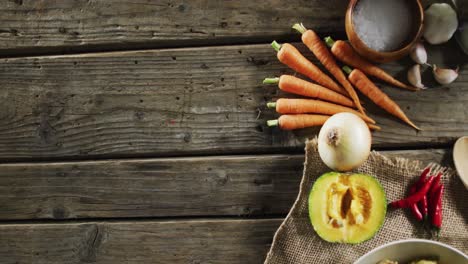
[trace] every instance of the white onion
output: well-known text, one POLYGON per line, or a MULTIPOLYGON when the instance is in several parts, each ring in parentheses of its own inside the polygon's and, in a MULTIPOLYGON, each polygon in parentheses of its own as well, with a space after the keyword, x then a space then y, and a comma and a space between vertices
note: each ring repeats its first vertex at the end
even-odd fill
POLYGON ((361 165, 369 156, 371 147, 371 134, 369 129, 365 122, 359 117, 357 115, 350 113, 338 113, 329 118, 324 124, 319 132, 318 141, 318 148, 319 154, 323 162, 330 168, 337 171, 348 171, 361 165))

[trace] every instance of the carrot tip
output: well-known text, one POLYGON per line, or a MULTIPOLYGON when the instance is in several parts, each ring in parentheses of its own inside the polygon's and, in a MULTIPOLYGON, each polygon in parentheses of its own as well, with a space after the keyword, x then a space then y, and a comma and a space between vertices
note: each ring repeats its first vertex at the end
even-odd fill
POLYGON ((278 43, 274 40, 271 44, 271 45, 275 50, 276 51, 278 52, 281 48, 281 44, 278 43))
POLYGON ((376 123, 376 121, 369 117, 370 116, 365 115, 365 121, 375 125, 376 123))
POLYGON ((421 88, 408 85, 407 86, 406 84, 405 89, 412 91, 418 91, 422 89, 427 89, 427 87, 425 87, 421 88))
POLYGON ((327 37, 325 37, 324 40, 325 42, 330 48, 334 45, 335 41, 329 36, 327 37))
POLYGON ((371 130, 380 131, 381 129, 381 127, 373 124, 368 124, 368 126, 371 130))
POLYGON ((273 78, 266 78, 263 80, 263 84, 275 84, 279 83, 279 78, 277 77, 273 78))
POLYGON ((422 129, 417 126, 411 121, 408 119, 403 119, 404 122, 415 129, 419 131, 422 131, 422 129))
POLYGON ((277 119, 275 120, 268 120, 267 122, 267 126, 271 127, 273 126, 277 126, 279 125, 279 121, 277 119))
POLYGON ((276 108, 276 102, 268 102, 267 104, 267 108, 274 109, 272 108, 276 108))
POLYGON ((307 31, 307 30, 302 23, 297 23, 295 24, 291 27, 297 31, 302 34, 306 31, 307 31))

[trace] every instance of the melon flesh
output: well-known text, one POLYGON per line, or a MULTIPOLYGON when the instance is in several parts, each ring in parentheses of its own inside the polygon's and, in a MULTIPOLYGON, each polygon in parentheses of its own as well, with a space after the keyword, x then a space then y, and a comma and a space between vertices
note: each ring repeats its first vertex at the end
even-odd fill
POLYGON ((309 196, 309 216, 314 229, 321 238, 329 242, 352 243, 359 243, 367 240, 373 237, 381 227, 385 219, 386 211, 386 200, 385 193, 381 185, 374 177, 364 174, 348 174, 336 172, 330 172, 321 176, 315 183, 309 196))

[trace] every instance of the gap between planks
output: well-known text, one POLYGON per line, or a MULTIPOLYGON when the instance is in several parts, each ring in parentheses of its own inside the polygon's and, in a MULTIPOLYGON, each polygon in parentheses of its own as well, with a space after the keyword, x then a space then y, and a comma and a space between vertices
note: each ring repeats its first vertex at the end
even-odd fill
POLYGON ((266 221, 271 220, 284 220, 288 213, 282 214, 271 214, 263 216, 258 215, 248 216, 223 215, 189 216, 179 216, 157 217, 145 217, 103 218, 93 218, 71 219, 28 219, 6 220, 0 220, 0 226, 32 225, 46 225, 69 224, 107 223, 153 223, 188 222, 194 222, 235 221, 247 221, 262 220, 266 221))
MULTIPOLYGON (((182 154, 163 155, 155 154, 144 154, 132 155, 118 154, 114 155, 110 154, 106 155, 89 155, 85 157, 66 157, 26 158, 0 158, 0 165, 9 164, 36 164, 59 163, 99 162, 114 161, 122 161, 145 160, 157 159, 160 160, 177 158, 178 159, 209 158, 238 157, 238 158, 247 157, 252 155, 259 156, 273 156, 296 155, 304 155, 305 153, 303 147, 290 147, 288 148, 278 148, 278 151, 264 150, 260 149, 247 152, 232 152, 220 153, 209 151, 205 153, 201 152, 190 155, 182 154)), ((377 151, 390 151, 435 150, 444 150, 453 148, 453 143, 435 143, 433 144, 422 144, 391 146, 381 146, 371 149, 377 151)))
MULTIPOLYGON (((227 37, 219 39, 203 39, 181 40, 171 40, 155 42, 139 42, 99 44, 92 45, 74 46, 43 47, 27 48, 20 48, 5 50, 0 50, 0 59, 11 58, 47 57, 51 56, 74 55, 117 52, 133 52, 137 51, 177 49, 194 48, 233 46, 243 46, 263 44, 269 44, 274 40, 281 43, 301 42, 300 34, 295 33, 289 34, 275 35, 252 37, 227 37)), ((344 31, 322 33, 323 36, 329 35, 337 39, 348 39, 344 31)))
MULTIPOLYGON (((174 41, 165 41, 154 43, 148 42, 120 44, 116 43, 114 44, 81 46, 59 47, 49 47, 27 48, 4 50, 0 50, 0 59, 11 58, 47 57, 58 56, 95 54, 117 52, 129 52, 153 50, 157 50, 193 48, 204 48, 228 46, 244 46, 262 44, 269 44, 274 40, 281 42, 300 42, 300 34, 291 35, 293 34, 285 36, 279 36, 252 38, 241 37, 230 39, 230 38, 212 41, 200 40, 174 41)), ((338 39, 345 36, 343 32, 331 34, 338 39)))

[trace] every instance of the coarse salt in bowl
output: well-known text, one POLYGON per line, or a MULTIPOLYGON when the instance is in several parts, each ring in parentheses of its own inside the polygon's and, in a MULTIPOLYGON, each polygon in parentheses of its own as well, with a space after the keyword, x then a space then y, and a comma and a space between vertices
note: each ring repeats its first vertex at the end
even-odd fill
POLYGON ((374 62, 387 62, 396 60, 408 54, 413 46, 418 42, 422 34, 424 12, 419 0, 351 0, 346 15, 346 32, 349 40, 354 49, 362 56, 374 62))

